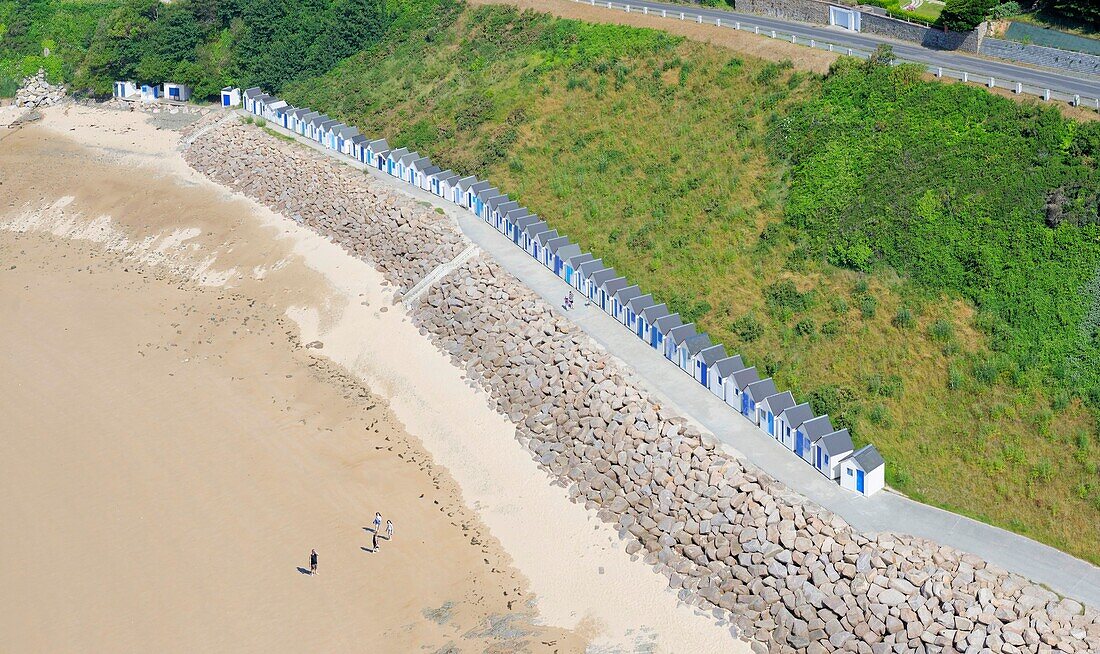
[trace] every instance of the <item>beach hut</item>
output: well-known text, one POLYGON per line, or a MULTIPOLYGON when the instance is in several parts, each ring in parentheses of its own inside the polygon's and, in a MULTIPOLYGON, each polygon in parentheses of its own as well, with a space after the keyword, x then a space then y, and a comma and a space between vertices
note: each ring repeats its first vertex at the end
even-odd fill
POLYGON ((243 106, 245 110, 251 113, 255 113, 254 106, 255 98, 263 94, 261 89, 258 87, 252 87, 245 90, 243 94, 243 106))
POLYGON ((749 384, 746 387, 741 395, 742 403, 742 413, 758 426, 760 426, 757 409, 757 404, 766 398, 777 393, 777 389, 773 379, 769 377, 749 384))
POLYGON ((696 380, 705 387, 710 389, 710 375, 711 367, 718 361, 728 357, 727 353, 723 345, 719 344, 714 344, 699 351, 693 355, 694 371, 694 376, 696 380))
POLYGON ((636 319, 636 327, 638 336, 652 347, 656 347, 656 333, 653 328, 655 321, 669 314, 669 312, 666 304, 663 303, 659 304, 652 304, 639 310, 636 319))
POLYGON ((554 270, 555 274, 571 285, 571 282, 574 269, 571 264, 574 259, 585 256, 581 252, 580 246, 572 243, 566 243, 564 244, 559 244, 553 252, 554 260, 554 270))
POLYGON ((300 135, 311 138, 308 134, 312 123, 315 119, 321 115, 319 112, 314 111, 310 111, 299 116, 296 122, 295 131, 300 135))
POLYGON ((479 190, 474 196, 471 209, 475 215, 484 220, 488 214, 488 202, 494 198, 503 197, 502 193, 496 187, 488 186, 489 187, 479 190))
POLYGON ((390 149, 388 142, 384 139, 376 139, 368 142, 365 147, 363 155, 364 157, 363 162, 372 165, 380 170, 383 169, 385 161, 382 157, 383 153, 387 153, 390 149))
POLYGON ((333 125, 339 122, 330 118, 323 114, 313 120, 310 125, 311 137, 313 140, 323 144, 327 134, 327 130, 333 125))
POLYGON ((610 267, 600 269, 591 271, 586 280, 585 292, 590 301, 599 304, 600 300, 600 290, 604 282, 618 276, 617 272, 610 267))
POLYGON ((664 356, 666 349, 665 341, 669 333, 674 329, 682 325, 682 321, 678 313, 672 313, 653 320, 650 345, 664 356))
POLYGON ((270 122, 281 125, 281 115, 279 112, 288 108, 289 104, 284 101, 270 96, 261 102, 261 117, 270 122))
MULTIPOLYGON (((115 81, 113 84, 113 98, 120 99, 132 99, 141 95, 141 90, 135 82, 131 81, 115 81)), ((238 105, 239 103, 239 90, 238 92, 238 105)))
POLYGON ((588 279, 595 272, 608 269, 603 263, 602 259, 592 259, 580 264, 574 275, 573 285, 580 293, 586 297, 590 297, 588 289, 588 279))
POLYGON ((533 233, 533 248, 531 253, 532 257, 544 265, 548 267, 546 254, 548 250, 547 245, 549 242, 559 236, 557 230, 546 226, 549 228, 533 233))
POLYGON ((516 226, 520 233, 520 246, 529 253, 531 252, 531 245, 536 234, 549 228, 545 221, 539 219, 535 221, 526 221, 522 227, 516 226))
POLYGON ((626 305, 629 300, 642 295, 642 291, 638 285, 630 285, 617 290, 613 297, 613 305, 611 314, 617 321, 625 325, 627 321, 627 312, 626 305))
POLYGON ((299 132, 299 126, 302 119, 312 113, 310 109, 306 108, 294 108, 284 114, 285 123, 284 126, 287 130, 297 133, 299 132))
MULTIPOLYGON (((544 259, 543 263, 556 274, 555 275, 561 277, 561 270, 564 265, 564 261, 558 256, 558 251, 571 245, 571 242, 567 236, 557 236, 559 237, 547 241, 545 247, 544 259)), ((579 253, 579 246, 576 252, 579 253)))
POLYGON ((582 253, 577 245, 577 250, 575 254, 569 255, 564 261, 562 276, 566 283, 575 288, 577 287, 575 283, 581 266, 586 263, 594 260, 594 256, 590 253, 582 253))
POLYGON ((517 207, 506 212, 503 221, 504 232, 507 237, 520 247, 525 247, 525 237, 523 231, 529 224, 536 221, 526 219, 534 215, 525 207, 517 207))
POLYGON ((333 129, 334 149, 343 154, 350 156, 352 155, 352 142, 355 136, 359 135, 358 129, 344 124, 341 124, 333 129))
POLYGON ((406 152, 400 156, 397 160, 396 170, 394 175, 403 181, 409 182, 412 163, 422 157, 418 152, 406 152))
POLYGON ((488 181, 478 180, 466 188, 462 197, 459 202, 460 205, 471 210, 472 213, 475 208, 476 196, 481 191, 492 187, 488 181))
POLYGON ((442 171, 435 164, 428 166, 421 171, 420 182, 419 187, 423 190, 435 194, 435 189, 437 185, 437 180, 436 175, 442 171))
POLYGON ((319 140, 318 134, 321 125, 332 120, 328 116, 322 113, 318 113, 315 115, 311 116, 305 125, 302 135, 311 140, 319 140))
POLYGON ((460 178, 458 174, 448 170, 440 173, 437 177, 439 188, 439 197, 446 199, 452 197, 456 186, 460 178))
POLYGON ((630 285, 625 276, 619 276, 607 280, 602 283, 599 292, 599 304, 602 310, 614 317, 615 313, 615 295, 621 290, 630 285))
POLYGON ((826 435, 813 444, 811 456, 813 466, 822 474, 831 480, 838 480, 841 474, 841 464, 845 458, 853 453, 854 447, 848 429, 842 429, 826 435))
POLYGON ((796 434, 794 453, 812 465, 813 446, 818 440, 826 435, 837 431, 826 414, 809 420, 805 421, 796 434))
POLYGON ((499 207, 513 202, 506 194, 499 194, 488 199, 485 204, 485 208, 482 217, 486 222, 499 230, 497 223, 498 217, 497 211, 499 207))
POLYGON ((805 422, 815 417, 813 412, 808 403, 801 403, 788 408, 780 412, 776 417, 777 429, 776 437, 788 450, 795 451, 795 443, 796 437, 805 422))
POLYGON ((501 202, 492 210, 490 222, 499 232, 506 235, 510 240, 514 237, 508 230, 508 225, 505 219, 509 212, 520 208, 518 202, 510 199, 501 202))
POLYGON ((467 190, 479 180, 474 176, 468 176, 460 179, 458 181, 452 188, 452 197, 446 198, 455 203, 460 205, 463 203, 467 190))
POLYGON ((708 372, 707 380, 708 382, 707 387, 717 397, 725 401, 728 390, 730 377, 736 372, 745 368, 743 361, 740 355, 735 355, 719 359, 712 364, 708 372))
POLYGON ((369 142, 369 138, 362 134, 357 134, 351 138, 351 156, 357 161, 366 163, 366 159, 364 153, 364 149, 369 142))
POLYGON ((221 90, 221 106, 226 107, 236 107, 240 106, 242 102, 240 89, 236 87, 226 87, 221 90))
POLYGON ((704 333, 698 333, 688 338, 680 345, 679 352, 679 359, 678 363, 681 369, 686 373, 694 377, 695 359, 696 355, 703 350, 712 346, 713 344, 708 334, 704 333))
POLYGON ((625 318, 624 323, 628 330, 640 338, 643 338, 642 331, 642 324, 639 319, 640 313, 645 309, 655 304, 652 294, 644 294, 628 299, 625 305, 625 318))
POLYGON ((429 157, 420 156, 411 159, 407 165, 404 172, 403 179, 407 182, 416 187, 421 187, 424 175, 424 170, 432 165, 429 157))
POLYGON ((383 170, 388 174, 395 177, 399 177, 400 173, 400 160, 410 153, 407 148, 399 148, 388 151, 386 155, 385 166, 383 170))
POLYGON ((867 445, 842 460, 840 465, 841 469, 840 482, 841 487, 869 496, 881 490, 884 486, 885 462, 873 445, 867 445))
POLYGON ((747 409, 744 409, 746 403, 743 398, 745 390, 749 384, 754 383, 760 380, 756 367, 747 367, 733 373, 726 383, 726 403, 738 411, 747 416, 747 409))
POLYGON ((757 403, 756 412, 756 422, 759 427, 774 438, 779 434, 776 418, 780 413, 788 408, 793 407, 796 403, 790 391, 770 395, 757 403))
POLYGON ((145 103, 149 103, 156 102, 159 98, 161 93, 161 89, 159 86, 146 84, 141 86, 140 95, 141 101, 145 103))
POLYGON ((335 150, 335 131, 344 125, 340 121, 333 119, 329 119, 319 124, 317 128, 316 140, 323 146, 329 149, 335 150))
POLYGON ((671 361, 679 365, 680 357, 680 348, 687 340, 697 334, 694 323, 687 323, 675 327, 667 331, 664 338, 664 356, 671 361))
POLYGON ((183 84, 168 82, 163 83, 163 94, 166 99, 170 101, 181 102, 186 102, 192 97, 192 90, 190 86, 183 84))

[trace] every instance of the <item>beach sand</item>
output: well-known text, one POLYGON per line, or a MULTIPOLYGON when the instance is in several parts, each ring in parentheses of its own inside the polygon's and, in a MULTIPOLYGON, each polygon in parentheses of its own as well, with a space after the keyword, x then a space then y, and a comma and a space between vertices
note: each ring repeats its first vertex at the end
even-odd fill
POLYGON ((454 651, 743 652, 749 649, 709 616, 679 603, 660 576, 626 555, 615 531, 551 484, 514 437, 514 429, 411 324, 378 273, 325 239, 195 174, 181 160, 176 132, 155 129, 142 114, 75 107, 49 110, 43 123, 3 134, 0 149, 0 328, 7 337, 0 361, 0 412, 15 419, 0 424, 0 489, 9 500, 0 511, 0 555, 10 564, 0 569, 0 627, 13 651, 342 651, 372 646, 380 651, 454 651), (367 526, 375 509, 395 518, 396 539, 373 554, 367 526), (321 574, 314 578, 299 573, 310 548, 318 548, 321 574))

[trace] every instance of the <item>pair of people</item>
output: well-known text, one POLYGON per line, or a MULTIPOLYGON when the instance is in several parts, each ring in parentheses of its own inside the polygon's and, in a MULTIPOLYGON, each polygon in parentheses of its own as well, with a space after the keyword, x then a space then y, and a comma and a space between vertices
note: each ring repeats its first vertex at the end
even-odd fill
POLYGON ((565 298, 563 305, 564 309, 571 310, 574 304, 574 299, 573 301, 574 296, 572 291, 570 291, 565 298))

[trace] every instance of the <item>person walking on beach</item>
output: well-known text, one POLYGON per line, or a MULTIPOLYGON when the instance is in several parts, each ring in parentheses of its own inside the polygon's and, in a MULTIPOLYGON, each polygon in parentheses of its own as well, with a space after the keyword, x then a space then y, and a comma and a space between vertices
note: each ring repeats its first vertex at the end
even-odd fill
POLYGON ((394 528, 393 529, 393 524, 391 520, 387 520, 386 523, 387 540, 392 540, 394 528))
POLYGON ((382 522, 382 518, 381 513, 377 511, 373 521, 374 531, 376 534, 381 528, 382 522))
POLYGON ((372 551, 377 552, 379 547, 378 544, 378 535, 377 530, 372 534, 372 551))
POLYGON ((310 556, 310 575, 317 575, 318 556, 316 550, 312 548, 310 556))

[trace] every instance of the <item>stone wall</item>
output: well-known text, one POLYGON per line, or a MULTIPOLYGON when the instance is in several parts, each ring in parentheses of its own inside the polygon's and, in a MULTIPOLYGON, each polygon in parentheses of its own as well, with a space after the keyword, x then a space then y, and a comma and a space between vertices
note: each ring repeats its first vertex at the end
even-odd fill
MULTIPOLYGON (((1046 590, 977 557, 925 540, 907 536, 863 533, 739 459, 727 455, 709 438, 643 391, 606 351, 490 259, 477 258, 462 265, 435 285, 411 314, 415 323, 517 427, 516 435, 552 479, 568 486, 570 496, 619 529, 628 553, 651 565, 685 601, 731 621, 757 652, 992 652, 1086 652, 1100 649, 1100 612, 1046 590)), ((185 154, 193 168, 312 228, 378 268, 394 284, 405 289, 465 247, 465 239, 450 220, 313 151, 240 124, 203 122, 214 127, 196 138, 185 154)))
POLYGON ((1011 41, 985 37, 982 41, 978 52, 983 55, 1030 64, 1054 68, 1058 68, 1078 73, 1100 75, 1100 56, 1057 49, 1043 46, 1023 44, 1011 41))
POLYGON ((976 53, 986 30, 985 24, 974 30, 969 32, 946 32, 942 29, 931 28, 886 16, 861 11, 861 32, 919 43, 927 47, 945 50, 953 50, 976 53))
POLYGON ((736 10, 767 16, 809 23, 823 24, 827 25, 829 21, 829 4, 815 0, 736 0, 736 10))

